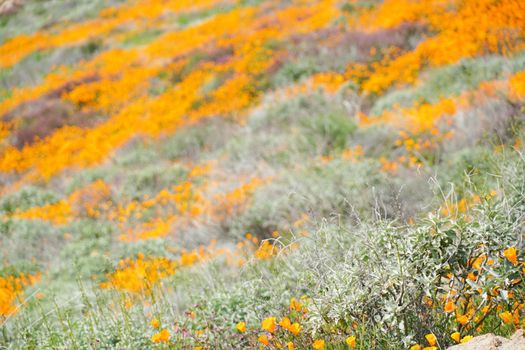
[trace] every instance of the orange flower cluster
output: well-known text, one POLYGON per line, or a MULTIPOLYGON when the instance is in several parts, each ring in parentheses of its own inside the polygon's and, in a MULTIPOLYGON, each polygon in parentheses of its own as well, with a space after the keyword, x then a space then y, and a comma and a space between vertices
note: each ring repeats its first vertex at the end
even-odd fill
POLYGON ((99 218, 106 205, 111 202, 112 194, 110 186, 102 180, 97 180, 84 187, 82 187, 72 193, 67 200, 70 204, 73 210, 73 215, 78 216, 83 215, 94 218, 99 218))
POLYGON ((240 186, 225 194, 220 194, 215 197, 215 203, 212 212, 213 216, 220 219, 225 219, 231 217, 235 214, 242 212, 249 204, 249 199, 255 190, 269 181, 271 179, 260 179, 254 177, 248 182, 240 186))
POLYGON ((481 201, 481 197, 478 195, 474 195, 462 198, 456 203, 447 202, 441 207, 440 213, 444 216, 463 214, 467 213, 469 210, 471 208, 481 201))
POLYGON ((31 208, 23 212, 18 213, 13 216, 21 219, 36 220, 40 220, 52 222, 53 224, 60 225, 65 224, 69 222, 73 214, 72 208, 71 207, 67 200, 62 200, 58 202, 38 207, 31 208))
POLYGON ((505 55, 510 55, 524 48, 525 24, 523 17, 525 10, 525 4, 519 0, 500 1, 484 0, 437 0, 433 1, 411 0, 388 0, 371 12, 364 15, 360 24, 369 24, 371 29, 390 28, 405 22, 425 22, 436 34, 423 41, 412 51, 395 55, 395 57, 372 63, 369 67, 350 68, 349 72, 359 80, 364 79, 361 86, 364 91, 371 93, 380 93, 395 84, 415 83, 419 73, 426 65, 435 67, 455 63, 462 59, 489 53, 499 53, 505 55))
POLYGON ((12 276, 0 277, 0 319, 8 316, 16 312, 17 308, 16 304, 22 300, 23 296, 23 292, 25 288, 37 282, 40 278, 42 274, 38 273, 36 274, 21 274, 17 276, 12 276))
POLYGON ((308 78, 307 84, 311 84, 313 88, 322 87, 325 91, 329 93, 333 93, 337 92, 344 83, 346 79, 345 79, 344 75, 338 73, 330 72, 326 72, 324 73, 320 73, 314 74, 309 80, 308 78))
POLYGON ((180 250, 172 248, 169 250, 180 255, 178 260, 168 259, 164 257, 145 257, 143 253, 138 254, 137 259, 124 259, 120 261, 118 269, 112 273, 108 274, 106 282, 101 283, 102 288, 111 288, 119 290, 140 293, 150 291, 152 287, 163 279, 176 273, 176 270, 181 267, 188 267, 203 262, 221 257, 225 257, 226 263, 232 266, 239 266, 245 263, 246 259, 253 253, 259 259, 268 259, 277 253, 277 249, 272 247, 271 252, 265 244, 269 241, 264 241, 260 247, 258 244, 258 240, 250 234, 247 234, 245 239, 239 242, 234 249, 216 246, 216 241, 212 240, 208 246, 200 246, 199 248, 189 251, 185 249, 180 250))
POLYGON ((497 318, 505 325, 521 329, 525 324, 524 311, 525 305, 515 289, 520 283, 525 273, 518 249, 514 247, 509 247, 502 252, 489 255, 485 253, 474 254, 474 257, 467 261, 464 272, 448 273, 446 277, 448 287, 446 293, 440 295, 438 305, 435 305, 451 318, 455 324, 457 329, 451 336, 457 343, 469 341, 473 333, 484 333, 484 322, 492 318, 497 318), (492 283, 500 269, 510 269, 516 270, 516 278, 510 281, 506 281, 501 284, 492 283))
POLYGON ((150 291, 152 287, 163 279, 176 273, 177 264, 175 262, 163 257, 157 257, 145 258, 143 254, 140 254, 136 260, 130 259, 125 259, 120 261, 118 270, 108 275, 108 281, 100 284, 102 288, 107 288, 122 290, 137 293, 146 293, 150 291))
POLYGON ((265 260, 269 259, 274 256, 278 253, 278 249, 274 247, 274 246, 270 241, 266 240, 262 242, 262 243, 259 247, 255 252, 255 257, 260 260, 265 260))
MULTIPOLYGON (((145 239, 159 238, 167 236, 170 232, 175 222, 176 218, 175 216, 170 216, 166 218, 155 218, 151 220, 144 223, 140 223, 139 225, 132 225, 128 222, 125 223, 132 227, 127 228, 123 234, 119 235, 119 240, 126 241, 147 240, 145 239)), ((121 226, 125 226, 122 223, 121 226)))
MULTIPOLYGON (((261 321, 260 331, 262 331, 257 338, 257 343, 252 345, 255 347, 262 344, 265 348, 294 350, 296 347, 301 349, 312 348, 318 350, 324 350, 327 344, 335 346, 353 349, 357 344, 357 339, 353 334, 345 337, 337 336, 334 340, 329 342, 322 339, 312 339, 310 335, 305 335, 301 324, 307 318, 309 311, 307 307, 309 300, 305 295, 299 301, 295 298, 290 299, 288 311, 279 321, 277 317, 269 316, 261 321)), ((245 333, 249 336, 245 322, 241 321, 236 325, 236 329, 245 337, 245 333)), ((357 324, 351 326, 356 329, 357 324)))
POLYGON ((361 145, 357 145, 352 148, 345 149, 341 154, 341 158, 345 160, 356 161, 363 156, 364 152, 363 153, 363 148, 361 145))
MULTIPOLYGON (((265 332, 258 337, 258 341, 262 344, 267 346, 274 345, 278 348, 284 348, 281 344, 286 343, 288 349, 295 349, 294 339, 300 335, 302 328, 301 323, 305 318, 308 312, 308 309, 305 304, 300 302, 293 297, 290 301, 289 314, 285 316, 278 322, 276 317, 268 317, 261 321, 261 329, 265 332)), ((303 301, 307 299, 305 297, 303 301)))
POLYGON ((133 24, 142 26, 146 26, 166 13, 178 13, 209 9, 227 1, 221 0, 142 0, 123 5, 104 9, 96 18, 61 28, 53 28, 44 32, 37 32, 31 35, 20 35, 9 40, 0 46, 0 68, 7 68, 17 63, 33 52, 47 50, 59 47, 77 45, 98 37, 106 36, 121 26, 133 24))
POLYGON ((389 110, 385 110, 380 116, 368 116, 362 112, 358 114, 360 126, 365 126, 388 124, 399 130, 399 136, 394 145, 403 149, 406 153, 392 160, 384 158, 380 159, 383 170, 390 173, 396 173, 398 166, 417 167, 422 165, 421 161, 425 154, 436 150, 440 144, 454 137, 454 131, 451 127, 455 121, 455 117, 458 112, 467 110, 482 103, 488 103, 499 96, 497 91, 505 91, 506 81, 489 81, 481 83, 475 90, 466 91, 455 97, 444 97, 434 103, 416 103, 412 106, 402 107, 395 105, 389 110))
POLYGON ((15 123, 11 121, 9 122, 4 121, 0 121, 0 147, 6 145, 8 141, 7 138, 11 133, 15 126, 15 123))
MULTIPOLYGON (((166 236, 173 231, 173 227, 183 228, 197 220, 224 220, 240 213, 250 205, 250 198, 256 188, 266 183, 269 179, 265 180, 254 178, 229 192, 215 195, 213 199, 208 198, 214 189, 205 182, 200 186, 194 186, 189 180, 173 186, 171 190, 164 189, 152 198, 147 197, 142 201, 133 201, 125 205, 119 205, 108 213, 108 220, 117 221, 117 225, 123 233, 118 238, 125 241, 141 240, 166 236)), ((196 166, 190 173, 190 178, 202 175, 209 170, 209 164, 202 167, 196 166)))
POLYGON ((29 209, 22 212, 15 213, 14 217, 21 219, 48 221, 56 225, 63 225, 82 217, 86 217, 113 222, 120 231, 119 239, 123 241, 133 241, 164 237, 183 229, 199 221, 224 220, 243 211, 249 206, 251 196, 256 188, 271 180, 254 178, 227 192, 217 194, 218 187, 222 187, 222 183, 216 182, 211 187, 208 182, 199 180, 212 169, 212 163, 208 162, 191 168, 188 175, 188 180, 197 180, 198 186, 187 180, 161 190, 153 196, 144 195, 143 199, 120 202, 113 196, 111 187, 100 179, 76 190, 66 198, 54 203, 29 209))
POLYGON ((397 174, 398 170, 402 167, 407 168, 416 168, 422 165, 417 157, 413 156, 400 156, 393 160, 389 160, 382 156, 379 160, 381 167, 381 171, 392 174, 397 174))
MULTIPOLYGON (((86 167, 99 163, 111 152, 139 133, 146 136, 159 137, 207 117, 240 113, 256 102, 261 92, 260 86, 264 73, 276 63, 279 54, 265 44, 269 41, 283 40, 293 35, 303 35, 329 25, 339 11, 334 0, 317 0, 268 11, 274 4, 262 5, 258 7, 239 7, 229 12, 218 14, 208 20, 186 28, 168 32, 144 46, 128 49, 113 49, 102 53, 91 60, 78 65, 73 69, 61 69, 47 77, 43 84, 32 88, 14 90, 12 98, 0 103, 0 113, 4 113, 23 103, 47 94, 73 82, 91 78, 89 82, 78 85, 63 93, 62 99, 72 102, 82 109, 91 109, 110 115, 108 120, 91 129, 68 126, 59 129, 51 135, 21 149, 7 145, 0 155, 0 172, 25 174, 25 180, 48 179, 69 167, 86 167), (182 76, 182 80, 159 95, 149 93, 149 82, 162 71, 182 76), (196 65, 188 60, 197 49, 208 57, 196 65), (225 59, 218 59, 210 52, 211 48, 218 52, 225 52, 225 59)), ((179 6, 189 5, 184 1, 179 6)))
MULTIPOLYGON (((267 241, 263 241, 260 245, 258 239, 247 233, 244 239, 240 240, 236 245, 234 249, 227 247, 216 247, 217 242, 213 239, 208 246, 200 246, 196 249, 189 251, 184 249, 180 250, 180 257, 179 262, 181 266, 191 266, 198 263, 220 258, 224 258, 226 263, 231 266, 242 266, 248 260, 254 256, 258 259, 263 260, 267 260, 275 256, 282 250, 274 246, 267 241)), ((177 249, 171 249, 176 253, 177 249)))
POLYGON ((170 231, 174 223, 179 217, 187 216, 194 218, 202 214, 209 205, 200 190, 191 184, 191 182, 186 181, 179 184, 175 185, 170 189, 164 189, 151 198, 147 196, 141 201, 132 201, 125 205, 118 204, 117 207, 111 210, 108 215, 108 220, 117 220, 119 229, 124 233, 118 238, 125 241, 140 240, 166 236, 170 231), (145 218, 145 222, 141 221, 145 218))
POLYGON ((444 15, 448 7, 457 3, 455 0, 428 0, 424 1, 416 0, 384 0, 380 6, 374 7, 369 10, 365 10, 359 19, 354 23, 364 26, 364 28, 370 30, 389 29, 394 28, 404 23, 426 21, 433 23, 439 18, 444 15))
POLYGON ((154 343, 168 343, 170 338, 170 332, 166 329, 162 329, 160 332, 156 333, 151 337, 151 341, 154 343))
POLYGON ((510 90, 510 94, 511 98, 513 98, 517 100, 525 100, 525 71, 521 71, 521 72, 514 74, 509 80, 510 90))
POLYGON ((452 121, 451 117, 455 114, 458 107, 464 105, 463 99, 444 98, 434 104, 417 104, 411 107, 401 108, 397 106, 392 110, 387 110, 377 117, 369 117, 363 114, 360 115, 360 122, 362 126, 381 124, 389 124, 400 130, 398 139, 394 144, 405 149, 408 154, 400 156, 395 160, 380 159, 383 171, 391 173, 396 173, 398 166, 415 167, 419 165, 418 159, 415 155, 436 148, 439 143, 453 136, 450 131, 442 132, 439 127, 441 122, 450 125, 452 121))
POLYGON ((111 150, 120 146, 139 131, 151 135, 159 135, 164 131, 177 128, 183 124, 182 116, 196 100, 199 86, 206 80, 207 75, 199 71, 190 75, 173 90, 147 101, 140 99, 133 102, 112 118, 93 129, 83 129, 72 126, 63 127, 47 138, 36 142, 19 150, 13 147, 7 147, 0 161, 0 171, 7 172, 16 171, 21 172, 32 169, 33 173, 28 175, 29 179, 42 177, 48 179, 65 168, 71 166, 83 167, 95 164, 104 159, 111 150), (155 120, 144 117, 148 115, 157 116, 155 120))
POLYGON ((103 180, 98 180, 90 184, 75 191, 67 198, 54 203, 38 207, 34 207, 22 212, 17 213, 13 216, 22 219, 39 220, 48 221, 58 225, 69 223, 74 217, 83 216, 97 218, 101 215, 101 211, 104 207, 104 202, 111 198, 111 189, 103 180))

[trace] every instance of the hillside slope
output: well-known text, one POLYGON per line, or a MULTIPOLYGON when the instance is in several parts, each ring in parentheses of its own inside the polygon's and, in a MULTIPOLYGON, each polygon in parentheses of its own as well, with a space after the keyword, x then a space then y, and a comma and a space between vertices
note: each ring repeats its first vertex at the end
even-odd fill
POLYGON ((443 349, 488 332, 508 337, 525 324, 525 267, 525 162, 523 145, 525 102, 525 3, 519 0, 175 0, 49 1, 0 1, 0 346, 9 349, 443 349))

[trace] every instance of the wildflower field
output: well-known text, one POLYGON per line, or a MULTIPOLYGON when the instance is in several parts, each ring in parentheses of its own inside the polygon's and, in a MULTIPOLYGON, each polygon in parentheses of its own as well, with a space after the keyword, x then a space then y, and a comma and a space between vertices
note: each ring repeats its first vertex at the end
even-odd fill
POLYGON ((489 332, 507 337, 525 325, 525 6, 520 0, 0 0, 0 349, 302 349, 331 350, 356 349, 443 350, 489 332))

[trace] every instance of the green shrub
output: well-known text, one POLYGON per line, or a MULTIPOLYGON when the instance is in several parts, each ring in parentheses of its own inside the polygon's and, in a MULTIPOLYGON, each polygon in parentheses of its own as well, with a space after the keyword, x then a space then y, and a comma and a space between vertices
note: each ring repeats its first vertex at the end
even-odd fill
POLYGON ((7 214, 11 214, 17 211, 24 211, 32 207, 45 205, 56 202, 58 200, 59 196, 49 190, 31 186, 27 186, 18 191, 5 196, 0 199, 0 211, 1 211, 7 214))

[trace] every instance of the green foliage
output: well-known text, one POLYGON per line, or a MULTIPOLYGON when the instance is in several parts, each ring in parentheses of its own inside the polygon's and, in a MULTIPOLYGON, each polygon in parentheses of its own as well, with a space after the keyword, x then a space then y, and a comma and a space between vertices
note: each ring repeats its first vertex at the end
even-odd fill
POLYGON ((356 126, 354 122, 348 115, 342 114, 329 114, 310 119, 304 119, 300 121, 301 125, 304 130, 303 134, 307 140, 305 144, 314 145, 318 147, 321 145, 323 149, 322 154, 328 155, 330 151, 340 152, 348 146, 348 141, 356 129, 356 126))
POLYGON ((55 273, 64 279, 87 278, 94 276, 100 277, 109 272, 112 265, 108 255, 112 238, 113 228, 100 222, 87 219, 70 224, 67 229, 76 234, 71 239, 63 248, 60 253, 59 261, 67 262, 67 264, 61 264, 55 273))
MULTIPOLYGON (((10 265, 18 267, 25 266, 41 267, 54 259, 64 244, 62 238, 62 232, 48 223, 37 220, 22 220, 10 219, 0 222, 0 239, 1 253, 4 264, 10 265)), ((26 268, 20 268, 21 271, 26 271, 26 268)))
POLYGON ((232 228, 237 236, 249 231, 263 238, 275 230, 289 229, 290 224, 306 213, 315 219, 319 219, 327 216, 348 215, 371 216, 370 208, 374 200, 373 188, 385 182, 386 178, 378 169, 378 165, 372 162, 355 164, 350 162, 334 161, 327 165, 308 167, 292 173, 259 189, 254 195, 253 202, 250 208, 242 215, 232 222, 232 228))
POLYGON ((151 195, 157 193, 163 188, 167 188, 181 181, 187 173, 187 171, 183 166, 177 165, 152 165, 142 169, 138 169, 129 172, 123 183, 122 188, 123 195, 135 198, 141 198, 146 194, 151 195))
POLYGON ((123 42, 124 46, 137 46, 146 44, 152 41, 159 36, 162 32, 159 30, 146 30, 141 32, 137 33, 125 38, 123 42))
POLYGON ((94 54, 102 49, 103 44, 101 40, 91 40, 81 46, 80 50, 83 55, 86 56, 90 56, 94 54))
POLYGON ((319 67, 311 62, 309 62, 306 60, 301 60, 297 62, 288 62, 282 66, 277 74, 273 78, 276 86, 282 86, 291 84, 298 81, 302 78, 310 76, 315 73, 319 72, 319 67))
POLYGON ((59 198, 56 194, 46 189, 31 186, 27 186, 18 191, 5 196, 0 199, 0 211, 9 214, 13 214, 16 210, 23 211, 36 206, 40 206, 56 202, 59 198))
MULTIPOLYGON (((221 4, 211 9, 202 11, 198 11, 181 14, 178 15, 176 21, 181 26, 185 26, 189 25, 194 22, 205 19, 205 18, 210 17, 214 15, 226 12, 234 7, 226 4, 221 4)), ((241 4, 244 5, 246 4, 241 4)))
POLYGON ((174 135, 164 138, 157 148, 159 156, 163 158, 171 161, 182 158, 198 159, 202 155, 202 151, 213 151, 221 148, 228 140, 228 136, 231 132, 230 128, 232 125, 226 121, 214 120, 209 121, 195 126, 186 127, 174 135))

